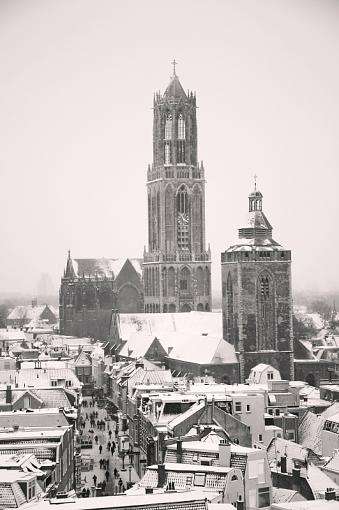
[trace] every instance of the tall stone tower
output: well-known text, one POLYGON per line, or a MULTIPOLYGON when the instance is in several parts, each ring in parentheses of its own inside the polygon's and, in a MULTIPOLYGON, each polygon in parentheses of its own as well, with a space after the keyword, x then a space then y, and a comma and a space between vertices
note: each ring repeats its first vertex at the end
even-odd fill
POLYGON ((147 178, 148 213, 148 250, 144 252, 143 271, 145 312, 185 312, 193 310, 206 311, 211 310, 211 262, 210 249, 206 250, 205 241, 205 188, 204 167, 197 159, 197 141, 196 96, 191 92, 185 92, 176 74, 174 61, 173 76, 164 94, 155 93, 154 100, 153 143, 153 165, 148 167, 147 178))
POLYGON ((249 220, 246 227, 239 229, 239 241, 221 254, 223 329, 224 339, 233 344, 239 355, 241 382, 245 381, 252 367, 260 363, 269 364, 279 369, 283 379, 293 379, 294 374, 291 275, 291 253, 272 239, 272 228, 262 209, 262 194, 256 190, 249 195, 249 220))

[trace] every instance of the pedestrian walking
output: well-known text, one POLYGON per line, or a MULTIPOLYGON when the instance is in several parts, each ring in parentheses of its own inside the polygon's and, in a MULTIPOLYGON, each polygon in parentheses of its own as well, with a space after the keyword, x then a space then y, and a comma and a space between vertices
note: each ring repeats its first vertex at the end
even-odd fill
POLYGON ((114 449, 112 445, 111 447, 111 451, 112 457, 114 454, 114 449))
POLYGON ((103 459, 100 458, 99 462, 100 466, 100 469, 102 469, 103 465, 103 459))
POLYGON ((118 476, 118 471, 115 467, 113 472, 114 474, 114 478, 117 478, 118 476))
POLYGON ((112 432, 109 428, 108 432, 109 436, 109 440, 110 438, 111 440, 112 432))
POLYGON ((104 493, 105 492, 106 486, 106 482, 105 479, 102 483, 102 487, 104 493))
POLYGON ((109 472, 107 469, 105 473, 106 480, 108 483, 109 476, 109 472))
POLYGON ((93 478, 94 486, 96 486, 97 481, 97 477, 94 473, 93 478))
POLYGON ((95 439, 96 445, 98 442, 98 436, 96 435, 94 439, 95 439))
POLYGON ((119 487, 119 492, 123 492, 122 491, 123 482, 120 476, 118 483, 119 487))
POLYGON ((102 446, 100 443, 99 448, 99 452, 101 456, 102 450, 102 446))
POLYGON ((90 497, 90 493, 91 493, 89 488, 87 488, 86 493, 86 497, 90 497))
POLYGON ((109 469, 109 459, 110 458, 106 459, 106 469, 109 469))
POLYGON ((110 440, 107 444, 107 450, 109 451, 111 447, 111 443, 110 440))

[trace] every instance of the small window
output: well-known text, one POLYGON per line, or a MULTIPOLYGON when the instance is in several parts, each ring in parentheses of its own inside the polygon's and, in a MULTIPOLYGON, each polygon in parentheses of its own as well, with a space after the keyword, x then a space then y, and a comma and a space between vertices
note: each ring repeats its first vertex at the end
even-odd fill
POLYGON ((241 413, 242 409, 241 404, 241 402, 235 402, 235 412, 240 413, 241 413))
POLYGON ((259 442, 263 442, 263 438, 262 434, 259 434, 258 437, 259 442))
POLYGON ((57 386, 57 381, 55 380, 51 380, 51 386, 57 386))
POLYGON ((258 488, 258 506, 259 508, 268 507, 270 506, 270 491, 269 487, 264 487, 266 488, 258 488))
POLYGON ((295 441, 295 431, 293 430, 287 430, 286 433, 286 439, 290 440, 291 441, 295 441))
POLYGON ((267 379, 269 380, 273 380, 273 372, 268 372, 267 375, 267 379))
POLYGON ((247 404, 246 407, 246 412, 251 412, 251 408, 250 404, 247 404))
POLYGON ((197 486, 205 486, 205 473, 196 473, 194 479, 194 485, 197 486))

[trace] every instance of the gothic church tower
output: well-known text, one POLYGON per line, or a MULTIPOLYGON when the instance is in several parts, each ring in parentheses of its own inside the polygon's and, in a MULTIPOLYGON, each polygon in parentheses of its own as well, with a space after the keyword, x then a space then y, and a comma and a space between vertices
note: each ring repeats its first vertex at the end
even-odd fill
POLYGON ((283 379, 293 380, 294 371, 291 275, 291 253, 272 239, 272 228, 262 209, 262 194, 256 190, 249 195, 249 219, 246 227, 239 229, 239 241, 221 254, 222 284, 223 338, 233 345, 239 354, 241 382, 245 382, 252 368, 260 363, 269 364, 280 370, 283 379))
POLYGON ((205 184, 203 163, 199 164, 197 158, 197 141, 196 96, 191 91, 186 94, 176 74, 174 61, 174 73, 164 94, 156 93, 154 99, 153 142, 153 165, 148 167, 147 178, 148 213, 148 250, 144 252, 143 271, 145 312, 185 312, 193 310, 206 311, 211 310, 211 255, 205 244, 205 184))

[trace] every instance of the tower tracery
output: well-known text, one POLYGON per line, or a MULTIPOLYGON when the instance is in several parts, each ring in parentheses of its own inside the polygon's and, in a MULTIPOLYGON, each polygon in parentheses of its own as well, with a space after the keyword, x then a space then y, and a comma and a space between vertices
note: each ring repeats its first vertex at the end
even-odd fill
POLYGON ((196 97, 191 91, 186 94, 175 71, 175 61, 173 75, 164 94, 156 93, 154 99, 153 144, 153 164, 148 168, 147 177, 148 209, 148 248, 144 255, 143 266, 143 277, 147 291, 145 293, 145 312, 203 310, 211 310, 211 261, 210 252, 205 245, 205 180, 203 163, 199 164, 197 158, 197 140, 196 97), (150 280, 157 283, 150 286, 150 280))

